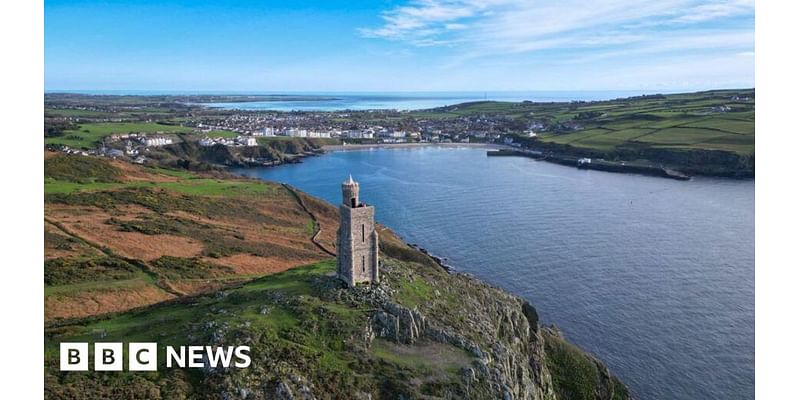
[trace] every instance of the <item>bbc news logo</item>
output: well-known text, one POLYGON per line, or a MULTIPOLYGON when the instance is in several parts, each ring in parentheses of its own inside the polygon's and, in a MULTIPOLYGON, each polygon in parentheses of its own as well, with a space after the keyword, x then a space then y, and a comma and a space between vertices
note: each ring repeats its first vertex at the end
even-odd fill
MULTIPOLYGON (((177 348, 166 345, 164 353, 166 357, 166 368, 220 368, 247 368, 251 363, 249 346, 228 346, 224 347, 202 346, 181 346, 177 348)), ((91 357, 94 371, 122 371, 124 362, 123 343, 109 342, 102 342, 94 343, 94 357, 89 356, 89 343, 77 342, 61 342, 60 347, 60 371, 88 371, 91 357)), ((130 342, 128 346, 128 363, 127 367, 129 371, 156 371, 158 367, 158 343, 144 343, 130 342)))

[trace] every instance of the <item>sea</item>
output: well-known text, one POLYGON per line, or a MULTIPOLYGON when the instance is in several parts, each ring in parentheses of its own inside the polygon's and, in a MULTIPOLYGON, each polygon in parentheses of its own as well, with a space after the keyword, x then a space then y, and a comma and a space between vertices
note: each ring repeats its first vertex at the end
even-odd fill
POLYGON ((355 111, 387 109, 407 111, 440 107, 462 103, 487 100, 496 101, 511 101, 556 102, 609 100, 656 93, 667 94, 677 91, 642 91, 620 90, 584 91, 504 91, 480 92, 476 91, 438 92, 275 92, 253 91, 169 91, 147 90, 49 90, 45 93, 76 93, 98 95, 254 95, 270 96, 268 101, 196 103, 209 107, 232 110, 267 111, 336 111, 351 110, 355 111))
POLYGON ((458 269, 529 300, 537 307, 542 323, 557 325, 569 340, 603 360, 630 388, 638 399, 754 399, 754 270, 755 266, 754 181, 695 177, 688 181, 586 170, 517 157, 487 157, 484 147, 420 147, 332 152, 303 160, 303 164, 237 170, 242 175, 291 184, 337 205, 341 201, 340 185, 350 173, 361 184, 361 199, 376 206, 376 218, 410 242, 422 246, 458 269))

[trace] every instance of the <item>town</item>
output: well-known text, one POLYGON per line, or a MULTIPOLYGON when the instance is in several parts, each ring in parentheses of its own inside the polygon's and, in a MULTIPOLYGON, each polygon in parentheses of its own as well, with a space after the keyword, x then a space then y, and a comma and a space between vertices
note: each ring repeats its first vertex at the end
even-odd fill
POLYGON ((192 161, 214 165, 237 166, 269 166, 298 161, 304 156, 318 154, 325 146, 472 143, 503 145, 513 151, 494 155, 520 155, 593 169, 631 170, 635 166, 657 171, 667 170, 684 171, 680 176, 703 174, 747 177, 754 173, 754 89, 740 89, 669 95, 656 94, 601 101, 579 101, 540 103, 528 101, 516 102, 479 101, 413 111, 389 110, 289 111, 245 110, 235 106, 217 107, 218 102, 246 103, 261 100, 260 96, 127 96, 50 93, 45 95, 45 144, 50 150, 127 159, 141 165, 149 162, 193 165, 192 161))

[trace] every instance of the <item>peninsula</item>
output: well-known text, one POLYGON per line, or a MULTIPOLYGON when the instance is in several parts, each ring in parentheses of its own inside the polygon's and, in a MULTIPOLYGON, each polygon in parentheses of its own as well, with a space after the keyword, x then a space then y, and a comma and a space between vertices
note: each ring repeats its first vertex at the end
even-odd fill
MULTIPOLYGON (((343 263, 336 267, 337 242, 361 241, 360 229, 347 233, 365 223, 364 239, 371 214, 362 204, 355 181, 342 186, 353 216, 287 185, 237 178, 218 171, 200 173, 142 165, 101 157, 45 152, 45 388, 47 398, 140 398, 353 399, 440 398, 572 399, 629 399, 628 389, 600 361, 566 341, 555 327, 541 326, 534 305, 466 275, 446 271, 429 256, 406 244, 385 226, 373 225, 375 242, 358 250, 380 262, 380 271, 366 275, 366 282, 350 286, 341 280, 343 263), (153 373, 119 372, 70 372, 57 370, 59 342, 157 342, 164 345, 249 345, 253 363, 247 368, 161 369, 153 373), (339 220, 346 217, 350 228, 340 231, 339 220)), ((351 255, 343 258, 361 263, 351 255)))

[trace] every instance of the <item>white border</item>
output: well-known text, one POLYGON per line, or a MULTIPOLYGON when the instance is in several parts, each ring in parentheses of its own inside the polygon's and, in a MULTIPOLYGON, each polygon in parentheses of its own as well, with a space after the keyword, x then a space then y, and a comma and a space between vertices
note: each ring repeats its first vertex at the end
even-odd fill
MULTIPOLYGON (((800 241, 798 226, 800 150, 800 89, 796 75, 800 73, 796 43, 800 16, 794 3, 762 0, 758 3, 756 15, 756 82, 759 109, 756 123, 758 156, 756 195, 756 290, 757 330, 756 393, 762 399, 786 398, 794 396, 798 354, 798 299, 800 268, 797 258, 800 241)), ((4 383, 4 398, 35 398, 43 396, 43 285, 42 281, 43 237, 42 133, 44 58, 43 3, 35 0, 3 1, 0 6, 0 36, 3 41, 1 130, 5 140, 1 159, 3 171, 2 217, 3 285, 2 291, 3 326, 0 330, 4 345, 0 373, 4 383)))
POLYGON ((0 96, 0 135, 5 139, 0 158, 3 179, 2 200, 1 238, 2 250, 2 313, 0 373, 4 398, 43 398, 44 358, 43 225, 43 117, 44 65, 43 42, 44 38, 43 15, 43 2, 34 0, 0 2, 0 37, 2 41, 2 92, 0 96))
POLYGON ((800 36, 798 28, 800 16, 796 2, 760 1, 756 11, 756 85, 757 105, 756 130, 757 134, 756 213, 756 398, 775 399, 796 397, 798 346, 798 280, 800 276, 797 252, 800 247, 800 236, 797 232, 800 182, 798 170, 800 104, 797 100, 799 91, 797 75, 800 71, 796 49, 796 38, 800 36))

